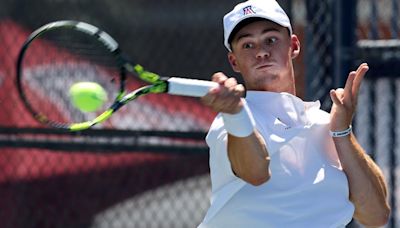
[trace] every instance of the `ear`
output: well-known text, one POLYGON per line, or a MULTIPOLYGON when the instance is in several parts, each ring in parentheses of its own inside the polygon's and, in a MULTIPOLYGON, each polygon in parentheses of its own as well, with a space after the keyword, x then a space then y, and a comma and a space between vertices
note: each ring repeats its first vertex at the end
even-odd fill
POLYGON ((291 53, 292 51, 291 55, 292 59, 296 58, 300 53, 300 42, 297 36, 296 35, 292 35, 291 38, 291 53))
POLYGON ((237 59, 234 53, 233 52, 229 52, 228 55, 228 60, 234 72, 240 73, 240 71, 237 63, 237 59))

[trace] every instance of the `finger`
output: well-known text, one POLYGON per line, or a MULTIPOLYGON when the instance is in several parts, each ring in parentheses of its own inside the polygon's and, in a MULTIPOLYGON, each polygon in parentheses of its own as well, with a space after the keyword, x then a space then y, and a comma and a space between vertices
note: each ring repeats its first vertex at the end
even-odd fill
POLYGON ((343 96, 344 90, 340 88, 336 90, 333 90, 335 89, 330 90, 330 96, 333 103, 337 105, 342 105, 343 103, 341 97, 343 96))
POLYGON ((220 84, 223 84, 228 77, 224 74, 222 72, 218 72, 218 73, 213 74, 212 79, 212 81, 216 82, 220 84))
MULTIPOLYGON (((224 83, 224 82, 227 78, 227 77, 224 73, 220 72, 218 72, 212 75, 212 81, 219 83, 220 85, 224 83)), ((220 87, 214 87, 209 90, 209 93, 213 94, 217 94, 220 93, 221 89, 220 87)))
POLYGON ((336 94, 339 99, 342 100, 344 98, 345 90, 342 88, 337 88, 335 91, 336 94))
POLYGON ((233 80, 227 80, 227 86, 229 86, 231 94, 232 92, 234 96, 239 97, 244 97, 245 93, 245 88, 242 84, 238 84, 237 80, 234 78, 231 79, 233 80))
POLYGON ((365 67, 368 67, 368 64, 367 63, 364 63, 360 64, 356 72, 357 72, 358 75, 361 71, 363 71, 365 67))
POLYGON ((355 77, 352 90, 352 94, 355 99, 358 97, 358 93, 363 79, 364 78, 366 73, 369 69, 368 65, 366 63, 362 63, 357 70, 357 73, 355 77))
POLYGON ((235 95, 235 91, 237 84, 238 86, 236 79, 234 78, 227 78, 220 87, 219 97, 228 97, 233 96, 235 95))
POLYGON ((351 99, 352 101, 352 93, 353 83, 356 75, 356 71, 351 71, 353 72, 350 72, 347 78, 346 83, 344 89, 344 95, 345 95, 344 99, 351 99))
POLYGON ((238 84, 235 88, 235 95, 239 97, 244 97, 245 93, 245 88, 242 84, 238 84))
POLYGON ((224 85, 229 88, 237 86, 237 81, 236 79, 231 77, 232 78, 229 78, 224 81, 224 85))

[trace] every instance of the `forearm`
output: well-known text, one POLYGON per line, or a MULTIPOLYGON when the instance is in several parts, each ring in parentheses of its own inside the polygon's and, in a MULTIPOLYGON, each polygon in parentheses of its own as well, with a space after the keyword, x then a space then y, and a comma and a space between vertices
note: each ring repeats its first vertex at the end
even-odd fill
POLYGON ((383 225, 387 221, 390 211, 387 201, 387 189, 383 174, 379 168, 369 156, 364 151, 357 141, 354 135, 350 134, 349 136, 334 138, 334 142, 344 171, 348 179, 350 194, 350 199, 355 206, 355 214, 354 216, 357 220, 365 225, 373 226, 378 225, 383 225))
POLYGON ((251 184, 255 185, 259 185, 266 182, 270 177, 269 163, 270 161, 269 155, 264 141, 260 134, 255 130, 250 136, 246 137, 236 137, 232 135, 228 134, 228 153, 229 159, 231 163, 232 169, 236 175, 245 181, 251 184))

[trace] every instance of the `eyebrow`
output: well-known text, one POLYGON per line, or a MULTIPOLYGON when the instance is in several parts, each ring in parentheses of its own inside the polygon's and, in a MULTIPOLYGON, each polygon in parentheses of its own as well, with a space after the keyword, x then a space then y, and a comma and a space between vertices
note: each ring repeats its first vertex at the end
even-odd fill
MULTIPOLYGON (((238 34, 238 37, 235 39, 237 43, 240 39, 247 37, 251 37, 253 35, 249 33, 244 33, 242 34, 238 34)), ((264 29, 262 32, 262 34, 263 34, 273 31, 278 31, 276 32, 280 31, 276 28, 266 28, 268 29, 264 29)))

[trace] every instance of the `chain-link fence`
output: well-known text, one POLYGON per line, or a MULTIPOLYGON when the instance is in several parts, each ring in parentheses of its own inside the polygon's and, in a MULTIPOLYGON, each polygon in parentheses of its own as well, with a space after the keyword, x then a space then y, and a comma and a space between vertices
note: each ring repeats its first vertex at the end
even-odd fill
MULTIPOLYGON (((97 26, 113 36, 129 56, 153 71, 166 75, 208 79, 214 72, 222 71, 230 75, 237 76, 230 68, 222 42, 222 16, 239 1, 163 1, 59 0, 23 1, 3 0, 0 9, 0 103, 3 108, 0 118, 0 211, 1 227, 195 227, 202 219, 209 203, 208 155, 204 140, 205 133, 215 114, 200 103, 198 99, 156 95, 128 105, 96 130, 77 133, 68 133, 45 128, 33 119, 22 104, 15 87, 15 63, 20 47, 30 32, 48 22, 67 19, 83 21, 97 26)), ((371 69, 361 90, 358 113, 355 120, 355 129, 361 143, 377 161, 384 171, 391 189, 391 203, 396 214, 397 168, 398 134, 395 127, 398 121, 397 99, 399 91, 397 75, 398 48, 394 42, 390 52, 377 49, 388 49, 389 41, 382 44, 372 43, 373 48, 367 50, 368 43, 355 41, 369 39, 399 39, 398 0, 361 0, 357 1, 327 0, 322 1, 282 0, 281 4, 287 9, 302 44, 302 54, 295 62, 298 95, 309 100, 321 99, 324 109, 329 110, 330 102, 328 92, 331 88, 340 86, 348 71, 361 61, 367 60, 371 69)), ((388 227, 395 227, 399 222, 393 217, 388 227)))
MULTIPOLYGON (((226 52, 222 44, 222 15, 232 7, 233 2, 217 3, 210 1, 187 2, 183 1, 62 1, 22 1, 2 1, 0 9, 0 91, 1 104, 4 109, 0 117, 0 227, 144 227, 196 227, 202 219, 209 204, 208 152, 204 140, 205 134, 215 114, 200 103, 198 99, 164 95, 147 96, 131 103, 116 113, 110 120, 93 130, 76 133, 69 133, 46 128, 34 120, 21 102, 15 84, 15 66, 17 56, 23 42, 33 30, 49 22, 66 19, 83 21, 99 27, 115 38, 129 57, 155 72, 165 75, 209 79, 215 71, 232 72, 226 59, 226 52)), ((52 88, 50 82, 43 77, 38 88, 52 88)), ((41 47, 41 51, 46 51, 46 47, 41 47)))
MULTIPOLYGON (((307 51, 306 63, 307 71, 307 82, 306 95, 310 98, 317 98, 321 99, 323 107, 328 110, 331 104, 327 91, 332 88, 344 86, 345 78, 348 72, 355 69, 362 62, 367 62, 370 68, 360 92, 358 108, 355 120, 355 130, 361 144, 383 170, 389 187, 392 212, 390 221, 385 227, 396 227, 400 224, 397 207, 398 203, 398 166, 399 134, 397 130, 398 122, 398 100, 399 82, 400 38, 399 3, 395 0, 375 1, 371 0, 347 1, 331 1, 307 1, 307 22, 313 25, 306 28, 307 34, 306 42, 308 46, 307 51)), ((359 224, 353 223, 353 227, 361 227, 359 224)))
POLYGON ((389 201, 392 208, 392 213, 390 221, 386 227, 398 227, 400 224, 398 210, 399 192, 398 181, 399 176, 398 167, 399 142, 400 136, 398 129, 399 111, 398 107, 400 69, 398 64, 400 60, 400 39, 399 2, 395 0, 375 1, 362 0, 364 1, 358 1, 357 12, 358 17, 357 36, 358 40, 357 45, 357 53, 360 58, 355 64, 365 61, 369 63, 370 69, 361 91, 356 122, 358 128, 356 132, 359 138, 360 142, 376 161, 383 171, 389 186, 389 201))

